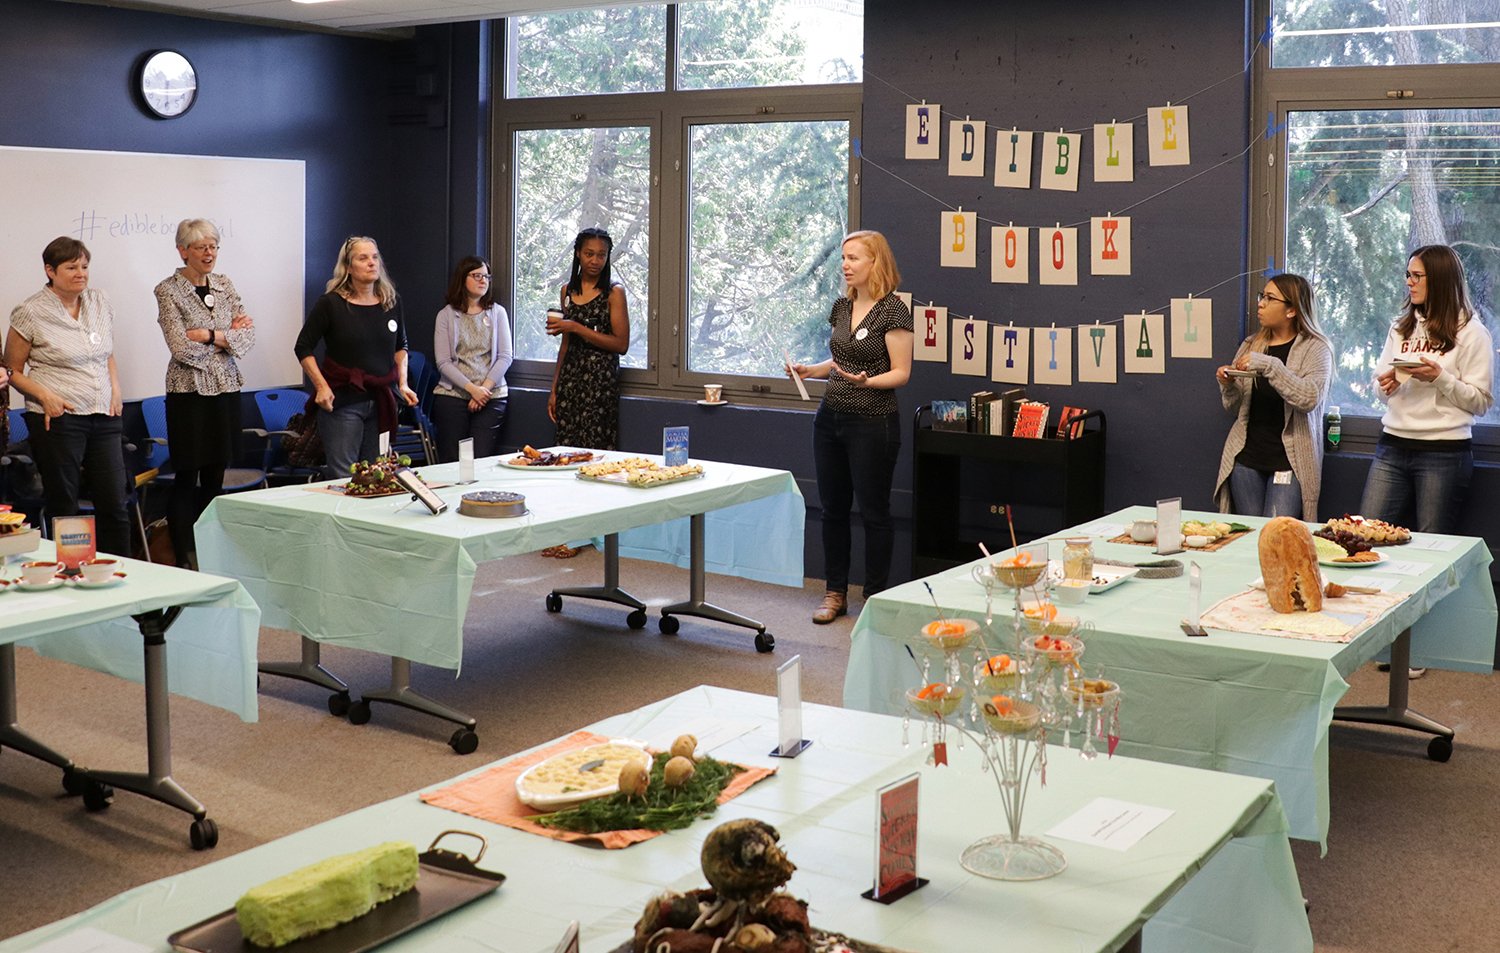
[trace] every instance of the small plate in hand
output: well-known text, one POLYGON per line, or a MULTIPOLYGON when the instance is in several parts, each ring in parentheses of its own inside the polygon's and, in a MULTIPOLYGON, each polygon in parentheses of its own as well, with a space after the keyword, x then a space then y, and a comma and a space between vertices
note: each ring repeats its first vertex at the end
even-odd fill
POLYGON ((1405 370, 1411 370, 1420 369, 1426 366, 1425 362, 1418 360, 1394 360, 1390 365, 1394 368, 1405 370))
POLYGON ((1227 368, 1225 372, 1227 376, 1235 378, 1256 378, 1262 376, 1258 371, 1250 370, 1244 370, 1236 368, 1227 368))

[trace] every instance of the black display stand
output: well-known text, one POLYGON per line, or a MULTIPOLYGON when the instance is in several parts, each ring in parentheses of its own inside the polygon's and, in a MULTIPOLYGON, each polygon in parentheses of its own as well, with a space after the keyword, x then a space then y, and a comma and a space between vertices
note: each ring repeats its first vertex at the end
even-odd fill
MULTIPOLYGON (((1071 439, 1001 437, 976 433, 934 430, 923 424, 924 405, 914 415, 912 568, 917 579, 979 558, 978 539, 962 538, 963 516, 963 506, 1024 506, 1029 526, 1016 528, 1027 540, 1105 515, 1105 469, 1106 419, 1102 410, 1092 410, 1075 420, 1098 423, 1071 439), (964 479, 965 460, 989 461, 1017 466, 1016 472, 1035 475, 1017 477, 1017 486, 998 488, 978 485, 976 478, 964 479)), ((1008 529, 997 532, 1005 548, 1009 548, 1008 529)), ((997 526, 1005 526, 1003 513, 997 517, 997 526)))

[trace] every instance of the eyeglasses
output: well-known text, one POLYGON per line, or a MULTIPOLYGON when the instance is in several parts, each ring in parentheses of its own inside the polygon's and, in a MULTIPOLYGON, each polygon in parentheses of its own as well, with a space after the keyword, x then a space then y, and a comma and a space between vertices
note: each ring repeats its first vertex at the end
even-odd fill
POLYGON ((219 249, 219 245, 215 243, 197 243, 188 246, 189 250, 198 253, 216 253, 219 249))
POLYGON ((488 281, 491 279, 491 275, 487 273, 482 273, 477 272, 473 273, 470 273, 467 277, 474 280, 484 281, 488 281))
POLYGON ((1405 279, 1409 281, 1421 281, 1426 277, 1425 273, 1415 273, 1408 271, 1405 274, 1405 279))
POLYGON ((1283 298, 1279 298, 1273 295, 1262 292, 1257 295, 1257 301, 1259 302, 1272 301, 1284 304, 1291 304, 1288 300, 1283 298))

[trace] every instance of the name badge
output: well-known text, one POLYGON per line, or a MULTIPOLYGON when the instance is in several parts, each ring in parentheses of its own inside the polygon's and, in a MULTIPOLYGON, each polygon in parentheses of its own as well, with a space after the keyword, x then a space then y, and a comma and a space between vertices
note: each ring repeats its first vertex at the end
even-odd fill
POLYGON ((388 322, 388 330, 393 333, 397 332, 398 327, 397 323, 395 319, 390 319, 388 322))
POLYGON ((869 334, 868 328, 860 328, 855 335, 855 339, 862 342, 869 334))
POLYGON ((208 293, 202 299, 205 305, 210 309, 214 308, 216 300, 212 293, 208 293))
POLYGON ((1277 485, 1290 485, 1292 481, 1293 471, 1289 470, 1283 471, 1275 471, 1273 478, 1273 483, 1277 485))
POLYGON ((482 326, 488 330, 491 326, 491 322, 489 316, 482 317, 482 326))
POLYGON ((90 343, 97 344, 101 343, 101 335, 97 332, 91 332, 89 336, 90 343))

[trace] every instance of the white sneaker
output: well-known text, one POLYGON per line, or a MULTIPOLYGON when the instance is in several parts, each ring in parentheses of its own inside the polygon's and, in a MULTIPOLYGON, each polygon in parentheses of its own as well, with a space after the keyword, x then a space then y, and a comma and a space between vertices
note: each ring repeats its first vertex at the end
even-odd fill
POLYGON ((1418 679, 1422 677, 1426 674, 1427 670, 1425 667, 1413 667, 1409 669, 1408 677, 1412 680, 1418 679))

